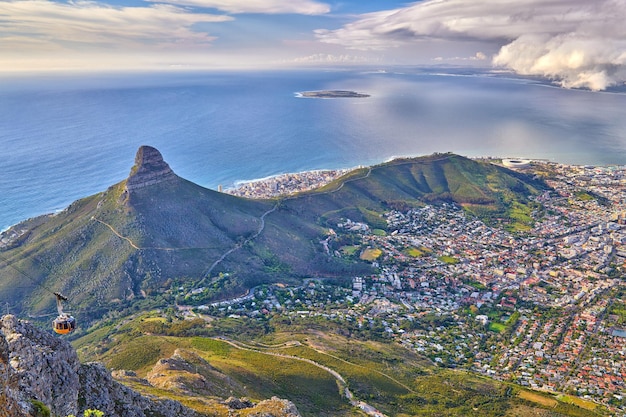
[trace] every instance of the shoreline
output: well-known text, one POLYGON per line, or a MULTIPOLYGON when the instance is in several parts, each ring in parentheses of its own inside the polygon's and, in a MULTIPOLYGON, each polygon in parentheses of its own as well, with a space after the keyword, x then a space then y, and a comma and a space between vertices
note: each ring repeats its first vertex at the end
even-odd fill
MULTIPOLYGON (((427 155, 410 155, 406 156, 392 156, 385 159, 381 162, 368 165, 358 165, 347 168, 306 170, 295 172, 286 172, 248 180, 243 179, 234 181, 231 186, 225 187, 221 192, 228 194, 240 196, 236 191, 246 185, 257 185, 291 176, 306 176, 309 174, 315 174, 335 172, 344 172, 333 179, 352 171, 362 168, 366 166, 374 166, 379 164, 391 162, 395 159, 408 158, 415 158, 427 155)), ((471 160, 501 161, 506 159, 519 160, 526 160, 537 163, 553 163, 558 165, 602 168, 607 169, 611 168, 618 169, 626 169, 626 164, 591 164, 563 163, 551 159, 545 158, 511 157, 489 156, 481 156, 471 157, 465 156, 471 160)), ((0 229, 0 235, 8 231, 18 225, 35 218, 42 216, 53 215, 65 210, 66 207, 64 207, 25 218, 0 229)), ((96 194, 102 191, 97 191, 92 194, 96 194)), ((243 196, 247 198, 255 198, 248 196, 243 196)), ((322 183, 320 186, 326 185, 322 183)))
POLYGON ((303 171, 295 173, 284 173, 247 181, 236 181, 233 187, 222 190, 225 193, 241 197, 260 199, 277 197, 283 195, 289 195, 300 192, 309 191, 323 186, 358 168, 346 169, 331 169, 303 171))
MULTIPOLYGON (((321 173, 333 171, 347 171, 347 172, 364 167, 360 165, 350 168, 323 169, 303 170, 304 171, 286 172, 280 173, 258 178, 246 180, 237 180, 233 183, 236 188, 239 185, 265 181, 275 179, 282 176, 293 175, 301 175, 311 173, 321 173)), ((229 190, 235 187, 223 188, 225 190, 229 190)))
MULTIPOLYGON (((231 187, 225 188, 220 192, 240 197, 258 199, 273 198, 281 196, 286 196, 319 188, 355 170, 365 168, 364 164, 347 168, 307 170, 302 171, 282 173, 249 180, 236 180, 231 187)), ((548 159, 512 157, 481 156, 477 157, 466 157, 470 159, 486 161, 510 169, 525 170, 533 163, 555 163, 559 165, 579 166, 583 167, 588 165, 568 164, 561 164, 548 159), (516 166, 507 166, 506 161, 524 160, 527 164, 516 166)), ((417 156, 392 156, 377 164, 368 165, 369 167, 391 162, 398 159, 406 159, 419 158, 422 154, 417 156)), ((609 165, 606 167, 623 167, 619 165, 609 165)))

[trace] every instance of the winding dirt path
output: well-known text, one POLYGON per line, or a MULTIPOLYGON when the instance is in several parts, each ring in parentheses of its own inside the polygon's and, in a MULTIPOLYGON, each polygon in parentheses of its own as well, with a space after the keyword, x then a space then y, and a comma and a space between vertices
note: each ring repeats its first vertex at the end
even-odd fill
MULTIPOLYGON (((327 372, 335 378, 338 386, 344 397, 349 401, 352 406, 357 407, 367 414, 376 417, 388 417, 379 411, 374 407, 362 401, 355 398, 354 394, 350 391, 344 378, 340 373, 328 367, 310 359, 273 352, 269 352, 257 349, 245 344, 223 337, 215 337, 213 339, 225 342, 237 349, 248 351, 271 356, 295 360, 307 363, 317 367, 327 372)), ((291 346, 283 346, 287 348, 291 346)), ((294 342, 298 344, 301 342, 294 342)))
POLYGON ((260 343, 253 345, 225 338, 221 338, 220 340, 229 341, 247 349, 262 352, 264 352, 260 349, 283 349, 301 346, 305 346, 310 349, 320 354, 355 367, 364 368, 374 372, 386 378, 407 390, 409 392, 416 393, 413 389, 390 375, 380 371, 369 368, 356 364, 337 356, 328 353, 322 350, 313 347, 309 344, 305 342, 304 344, 297 340, 291 340, 275 345, 269 345, 260 343))
MULTIPOLYGON (((231 254, 239 249, 249 242, 255 239, 262 234, 265 228, 265 219, 268 215, 277 210, 280 205, 283 201, 294 199, 300 197, 296 195, 279 199, 272 208, 263 213, 260 217, 260 224, 259 228, 255 234, 234 246, 222 254, 219 258, 215 260, 203 274, 201 279, 195 286, 200 287, 210 276, 213 270, 231 254)), ((204 248, 183 248, 161 247, 142 247, 133 242, 129 237, 125 236, 118 231, 110 224, 93 216, 91 219, 107 227, 114 235, 127 242, 136 250, 155 250, 172 251, 198 249, 204 248)), ((329 194, 337 192, 343 188, 346 183, 361 180, 369 177, 372 171, 372 167, 368 167, 367 172, 362 176, 345 180, 336 189, 327 191, 319 194, 329 194)))
POLYGON ((208 249, 212 249, 209 247, 187 247, 183 248, 167 247, 141 246, 138 245, 132 241, 129 237, 125 236, 118 231, 110 224, 93 216, 90 219, 101 224, 105 226, 115 235, 121 239, 129 243, 130 246, 137 250, 149 250, 172 251, 183 251, 187 250, 208 249))
POLYGON ((273 207, 262 214, 260 218, 260 226, 257 232, 252 236, 242 242, 237 244, 232 248, 227 251, 218 258, 207 270, 203 275, 203 277, 197 285, 199 287, 209 277, 214 268, 218 265, 229 255, 239 249, 246 244, 251 241, 255 239, 264 231, 265 227, 265 217, 276 210, 280 204, 279 200, 273 207))
POLYGON ((97 222, 102 224, 110 229, 113 234, 114 234, 121 239, 127 241, 130 245, 132 247, 137 250, 145 249, 138 246, 129 238, 121 234, 111 225, 110 224, 99 219, 92 215, 91 219, 97 222))

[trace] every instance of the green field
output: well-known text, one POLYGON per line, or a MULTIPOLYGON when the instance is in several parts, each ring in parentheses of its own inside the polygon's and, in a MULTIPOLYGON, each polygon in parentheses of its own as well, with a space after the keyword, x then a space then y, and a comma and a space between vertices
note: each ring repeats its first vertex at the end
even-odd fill
POLYGON ((489 325, 489 330, 494 332, 499 333, 505 330, 506 329, 506 325, 502 323, 496 322, 490 322, 489 325))
POLYGON ((340 250, 343 255, 350 256, 355 254, 360 248, 361 247, 357 245, 354 245, 350 246, 344 246, 340 248, 340 250))
POLYGON ((382 254, 382 250, 375 248, 368 248, 363 251, 360 256, 360 259, 367 261, 373 261, 379 258, 382 254))
POLYGON ((450 256, 441 256, 440 255, 439 260, 449 265, 453 265, 459 263, 459 261, 457 258, 450 256))
POLYGON ((420 257, 425 255, 426 253, 426 252, 414 247, 413 247, 406 250, 407 255, 411 256, 412 257, 420 257))

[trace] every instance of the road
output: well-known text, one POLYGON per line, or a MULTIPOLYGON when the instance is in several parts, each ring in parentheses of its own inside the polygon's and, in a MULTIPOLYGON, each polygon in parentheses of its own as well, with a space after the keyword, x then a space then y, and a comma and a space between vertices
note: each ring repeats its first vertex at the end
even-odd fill
MULTIPOLYGON (((213 339, 225 342, 237 349, 253 352, 266 355, 290 359, 308 363, 321 369, 327 372, 335 378, 338 386, 344 397, 350 402, 352 406, 357 407, 368 415, 375 417, 388 417, 372 406, 363 401, 356 399, 353 393, 348 389, 346 381, 343 376, 336 371, 328 367, 310 359, 273 352, 267 352, 225 337, 215 337, 213 339)), ((279 347, 290 347, 301 342, 293 341, 295 342, 285 342, 279 347)))

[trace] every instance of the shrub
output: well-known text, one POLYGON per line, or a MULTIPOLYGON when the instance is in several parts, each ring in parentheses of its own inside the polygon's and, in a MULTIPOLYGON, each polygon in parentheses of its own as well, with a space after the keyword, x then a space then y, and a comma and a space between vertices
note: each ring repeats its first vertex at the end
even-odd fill
POLYGON ((50 417, 51 413, 50 414, 50 409, 42 402, 38 400, 32 400, 30 401, 33 407, 34 415, 36 417, 50 417))

